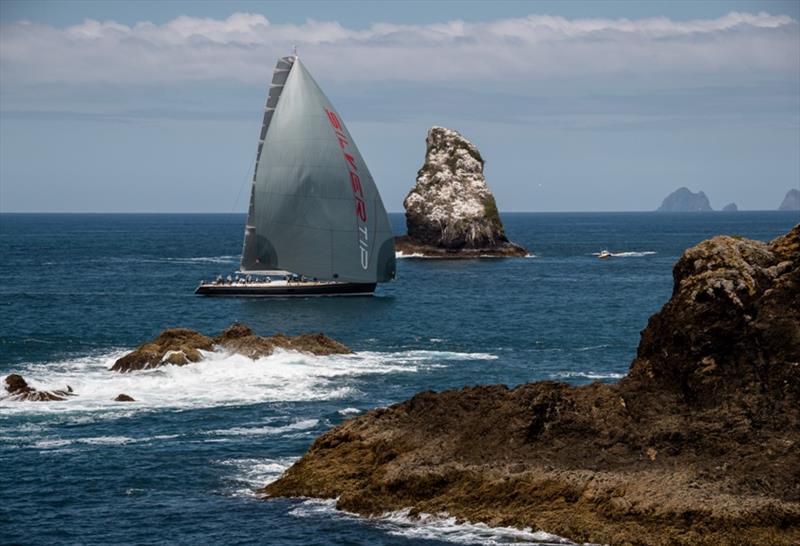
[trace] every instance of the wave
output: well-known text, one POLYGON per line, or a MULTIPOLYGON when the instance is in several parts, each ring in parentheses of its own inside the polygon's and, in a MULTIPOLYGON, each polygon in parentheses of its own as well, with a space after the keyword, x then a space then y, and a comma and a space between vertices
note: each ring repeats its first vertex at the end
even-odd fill
POLYGON ((315 419, 308 419, 298 421, 282 426, 243 427, 237 427, 208 431, 204 432, 203 434, 222 436, 256 436, 282 434, 313 429, 319 424, 319 420, 315 419))
POLYGON ((607 344, 600 344, 602 345, 587 346, 574 348, 573 350, 577 352, 583 352, 595 350, 599 349, 610 348, 611 346, 607 344))
POLYGON ((613 372, 588 372, 566 371, 562 371, 558 372, 553 372, 548 375, 552 378, 559 378, 563 379, 572 378, 601 379, 619 379, 624 378, 625 374, 613 372))
POLYGON ((230 485, 222 492, 230 496, 243 497, 259 497, 257 490, 278 479, 299 457, 284 457, 282 458, 242 458, 212 461, 214 464, 229 468, 231 472, 223 479, 230 485))
MULTIPOLYGON (((612 257, 641 257, 658 254, 654 251, 625 251, 623 252, 611 252, 610 255, 612 257)), ((594 256, 598 256, 602 253, 596 252, 591 254, 594 256)))
POLYGON ((173 263, 185 264, 202 263, 229 264, 235 264, 240 260, 240 256, 236 255, 220 255, 222 256, 200 257, 192 257, 180 258, 182 257, 165 258, 165 261, 173 263))
POLYGON ((528 544, 561 546, 575 544, 559 536, 541 531, 534 531, 530 528, 520 529, 505 527, 491 527, 482 523, 459 522, 456 518, 445 513, 435 515, 423 513, 412 517, 408 509, 386 513, 381 516, 364 519, 354 514, 336 510, 336 499, 309 499, 304 501, 289 512, 292 516, 302 518, 335 517, 345 518, 369 522, 390 535, 416 540, 429 540, 442 541, 459 544, 510 545, 528 544))
POLYGON ((243 405, 282 401, 308 401, 341 399, 359 394, 354 381, 373 375, 410 374, 446 366, 452 361, 490 360, 498 357, 491 354, 417 350, 390 352, 368 351, 345 355, 317 356, 302 353, 281 351, 256 360, 241 355, 222 352, 204 352, 205 360, 186 366, 170 366, 123 374, 109 371, 113 363, 128 351, 115 350, 108 353, 52 362, 24 365, 15 371, 23 375, 32 387, 45 390, 61 389, 69 384, 78 395, 62 402, 20 402, 0 395, 0 410, 4 413, 33 413, 57 416, 67 412, 98 412, 88 417, 82 414, 76 418, 92 420, 109 416, 122 417, 144 410, 156 410, 164 408, 194 408, 243 405), (137 402, 113 402, 121 392, 132 396, 137 402))
MULTIPOLYGON (((407 254, 401 251, 396 251, 395 255, 396 259, 429 259, 433 260, 442 259, 452 259, 452 256, 430 256, 419 253, 411 253, 407 254)), ((508 256, 502 256, 487 254, 482 254, 475 257, 482 259, 504 259, 508 256)), ((536 258, 537 256, 529 252, 524 258, 536 258)))

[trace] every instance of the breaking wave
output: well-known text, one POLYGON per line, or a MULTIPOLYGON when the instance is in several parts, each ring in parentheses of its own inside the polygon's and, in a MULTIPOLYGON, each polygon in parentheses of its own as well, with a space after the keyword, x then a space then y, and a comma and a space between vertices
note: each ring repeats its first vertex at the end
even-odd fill
POLYGON ((553 372, 548 375, 552 378, 557 378, 562 379, 575 378, 598 379, 619 379, 624 378, 625 374, 613 372, 589 372, 567 371, 563 371, 559 372, 553 372))
POLYGON ((226 495, 241 497, 259 497, 257 490, 276 480, 296 461, 299 457, 285 457, 281 458, 245 458, 214 461, 214 464, 230 469, 230 473, 224 478, 228 485, 223 491, 226 495))
MULTIPOLYGON (((18 370, 34 388, 46 390, 62 389, 69 384, 77 395, 62 402, 20 402, 0 395, 0 409, 5 413, 28 413, 57 414, 74 411, 104 412, 118 417, 139 411, 167 408, 193 408, 244 405, 268 402, 330 400, 348 397, 358 393, 359 381, 372 375, 407 374, 447 366, 454 361, 490 360, 498 357, 493 354, 419 350, 392 352, 361 352, 344 355, 318 356, 294 352, 278 351, 269 356, 254 360, 241 355, 222 352, 205 352, 203 361, 185 366, 169 366, 123 374, 110 371, 111 365, 128 351, 116 350, 105 354, 85 356, 61 361, 24 365, 18 370), (114 402, 115 397, 122 393, 132 396, 137 402, 114 402)), ((242 434, 259 432, 242 430, 242 434)))
POLYGON ((443 541, 458 544, 477 544, 497 546, 528 544, 561 546, 575 544, 556 535, 540 531, 534 531, 530 528, 520 529, 505 527, 491 527, 482 523, 458 522, 456 518, 445 514, 432 515, 423 513, 412 517, 408 509, 387 513, 378 517, 364 519, 354 514, 336 510, 336 499, 308 499, 292 509, 289 514, 298 518, 336 517, 357 519, 371 523, 390 535, 410 539, 443 541))
MULTIPOLYGON (((610 255, 612 257, 641 257, 658 254, 654 251, 626 251, 624 252, 611 252, 610 255)), ((600 252, 596 252, 591 254, 598 257, 601 253, 600 252)))

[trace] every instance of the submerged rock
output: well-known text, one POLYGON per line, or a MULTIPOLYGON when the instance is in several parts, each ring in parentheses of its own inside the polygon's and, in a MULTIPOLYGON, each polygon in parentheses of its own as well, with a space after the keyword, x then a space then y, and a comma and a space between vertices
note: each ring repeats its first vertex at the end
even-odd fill
POLYGON ((695 193, 685 187, 681 187, 666 197, 657 211, 662 212, 691 212, 712 211, 708 198, 703 191, 695 193))
POLYGON ((247 356, 254 359, 272 354, 277 349, 291 350, 319 355, 344 354, 351 352, 347 347, 321 333, 290 336, 279 334, 267 337, 255 335, 248 326, 238 323, 234 323, 216 337, 212 338, 189 329, 179 328, 165 330, 155 340, 145 343, 137 349, 117 360, 112 367, 112 371, 126 372, 154 368, 170 364, 180 366, 199 361, 203 358, 201 351, 209 352, 220 348, 247 356))
POLYGON ((10 374, 4 379, 5 389, 15 400, 24 401, 64 401, 67 397, 76 395, 68 384, 65 390, 43 391, 30 387, 22 376, 17 374, 10 374))
POLYGON ((456 131, 440 127, 432 127, 428 132, 426 141, 427 147, 425 162, 418 173, 416 183, 404 201, 406 212, 407 235, 396 239, 396 249, 405 254, 417 254, 454 257, 500 256, 526 256, 527 250, 508 241, 493 195, 486 183, 483 173, 484 160, 476 147, 456 131))
POLYGON ((796 211, 800 210, 800 190, 796 189, 790 189, 787 193, 782 202, 778 210, 785 210, 796 211))
POLYGON ((372 411, 340 425, 318 438, 305 455, 263 492, 273 496, 338 497, 337 507, 369 516, 410 507, 413 512, 448 513, 459 518, 497 525, 539 528, 581 542, 660 545, 800 544, 800 347, 800 225, 768 244, 735 237, 716 237, 687 250, 675 265, 673 297, 648 323, 628 375, 617 384, 594 384, 578 387, 545 380, 512 388, 494 385, 442 392, 423 392, 400 404, 372 411))

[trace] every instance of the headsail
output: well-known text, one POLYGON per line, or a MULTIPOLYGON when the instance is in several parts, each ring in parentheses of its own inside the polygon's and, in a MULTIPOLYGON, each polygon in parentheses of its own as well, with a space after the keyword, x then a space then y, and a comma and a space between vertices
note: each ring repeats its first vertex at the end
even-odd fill
POLYGON ((273 99, 272 89, 268 103, 276 109, 266 113, 255 174, 242 263, 243 270, 282 269, 321 279, 363 283, 384 282, 394 278, 395 260, 393 236, 383 203, 367 167, 344 124, 327 98, 299 60, 293 57, 287 77, 273 99))

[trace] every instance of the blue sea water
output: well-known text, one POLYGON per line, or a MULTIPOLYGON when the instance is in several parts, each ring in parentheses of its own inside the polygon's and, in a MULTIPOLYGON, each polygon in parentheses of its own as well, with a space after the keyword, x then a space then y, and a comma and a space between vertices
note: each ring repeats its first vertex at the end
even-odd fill
MULTIPOLYGON (((522 259, 462 261, 400 259, 397 281, 379 288, 375 297, 269 300, 205 299, 192 295, 197 281, 236 270, 244 217, 240 215, 102 215, 0 214, 0 377, 15 371, 41 389, 71 385, 79 395, 62 403, 17 402, 0 397, 0 544, 411 544, 557 542, 557 538, 533 531, 495 530, 438 517, 417 522, 400 513, 369 520, 336 511, 330 501, 260 499, 253 491, 276 477, 303 453, 317 435, 368 409, 401 401, 417 392, 493 383, 512 385, 546 378, 578 383, 616 380, 626 372, 647 319, 667 300, 672 288, 671 267, 685 248, 721 232, 769 241, 800 221, 796 211, 681 214, 610 213, 504 214, 509 238, 528 247, 536 256, 522 259), (198 364, 120 375, 107 370, 116 358, 168 327, 183 326, 214 334, 237 319, 262 334, 322 331, 354 348, 354 355, 322 357, 283 353, 255 361, 226 354, 198 364), (138 399, 133 405, 111 401, 122 391, 138 399), (606 248, 619 256, 599 261, 593 254, 606 248)), ((403 229, 403 215, 391 215, 397 232, 403 229)))

